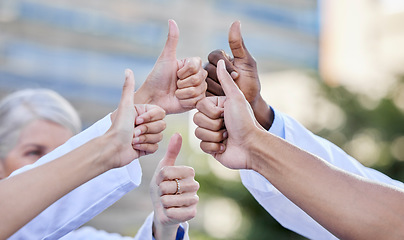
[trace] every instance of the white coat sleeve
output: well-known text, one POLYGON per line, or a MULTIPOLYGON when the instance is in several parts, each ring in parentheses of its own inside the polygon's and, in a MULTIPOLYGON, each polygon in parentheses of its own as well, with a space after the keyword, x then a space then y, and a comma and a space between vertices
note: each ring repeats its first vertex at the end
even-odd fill
MULTIPOLYGON (((370 168, 364 166, 331 142, 313 134, 292 118, 279 112, 274 110, 275 118, 272 126, 269 131, 274 134, 284 139, 290 143, 324 159, 328 162, 346 171, 359 175, 368 179, 373 180, 404 189, 404 183, 392 179, 382 173, 370 168)), ((311 239, 337 239, 333 235, 324 228, 277 190, 268 180, 258 173, 252 170, 243 170, 239 172, 244 185, 261 205, 284 227, 311 239)))
MULTIPOLYGON (((124 195, 139 185, 141 181, 141 168, 138 160, 134 160, 133 162, 124 167, 110 170, 87 182, 72 191, 57 201, 46 209, 17 232, 9 238, 11 239, 58 239, 85 223, 117 201, 124 195)), ((33 164, 24 167, 13 172, 12 175, 20 173, 53 160, 65 154, 82 145, 90 140, 103 134, 110 128, 111 124, 110 115, 108 115, 100 120, 84 131, 68 140, 67 142, 43 157, 33 164)))
MULTIPOLYGON (((103 230, 98 230, 92 227, 88 226, 83 227, 71 232, 60 239, 61 240, 154 240, 152 231, 153 219, 153 211, 146 219, 134 238, 126 236, 122 236, 116 233, 109 233, 103 230)), ((181 226, 185 229, 185 234, 183 240, 189 240, 188 231, 188 223, 182 223, 181 226)))
MULTIPOLYGON (((137 233, 137 234, 134 239, 135 240, 150 240, 155 239, 151 236, 153 235, 152 228, 153 224, 154 212, 152 212, 147 218, 144 223, 141 227, 137 233)), ((183 240, 189 240, 189 230, 188 232, 189 226, 187 222, 183 222, 185 223, 181 223, 181 225, 183 228, 185 233, 184 236, 183 240)))

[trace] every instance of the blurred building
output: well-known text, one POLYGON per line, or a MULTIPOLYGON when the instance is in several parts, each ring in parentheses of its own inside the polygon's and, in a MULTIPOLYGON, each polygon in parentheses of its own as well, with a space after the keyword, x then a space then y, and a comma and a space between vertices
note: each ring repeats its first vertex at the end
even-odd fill
POLYGON ((120 0, 116 1, 16 0, 1 0, 0 6, 0 85, 2 92, 28 87, 48 87, 56 90, 71 99, 98 102, 114 106, 119 99, 124 68, 133 68, 139 86, 150 71, 163 46, 167 32, 167 19, 174 18, 180 27, 181 34, 177 57, 199 56, 205 61, 210 51, 219 48, 228 50, 227 37, 228 28, 233 20, 241 20, 246 43, 252 53, 259 61, 260 70, 264 72, 294 68, 306 68, 317 69, 318 57, 318 29, 317 4, 315 0, 261 1, 236 0, 184 1, 179 0, 171 1, 156 0, 150 1, 138 1, 120 0))

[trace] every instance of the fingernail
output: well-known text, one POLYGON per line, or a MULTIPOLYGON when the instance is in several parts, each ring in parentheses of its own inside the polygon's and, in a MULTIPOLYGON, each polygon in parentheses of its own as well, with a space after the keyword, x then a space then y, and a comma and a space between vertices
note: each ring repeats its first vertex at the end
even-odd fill
POLYGON ((227 131, 224 131, 223 133, 223 137, 225 140, 228 136, 228 135, 227 131))
POLYGON ((220 116, 221 117, 223 118, 224 116, 224 112, 222 112, 220 116))
POLYGON ((239 77, 239 73, 235 71, 234 70, 231 74, 231 76, 233 79, 237 79, 239 77))
POLYGON ((223 59, 220 59, 218 62, 218 66, 222 68, 223 69, 225 69, 225 64, 223 59))
POLYGON ((224 145, 220 145, 220 151, 223 152, 225 148, 224 145))
POLYGON ((144 121, 144 119, 139 117, 139 118, 136 119, 136 121, 137 125, 142 124, 144 121))
POLYGON ((140 138, 139 137, 135 137, 132 142, 132 145, 134 145, 140 142, 140 138))
POLYGON ((137 137, 141 135, 141 130, 140 129, 136 129, 134 133, 135 135, 135 137, 137 137))
POLYGON ((130 75, 130 70, 129 69, 125 69, 125 76, 127 79, 130 75))

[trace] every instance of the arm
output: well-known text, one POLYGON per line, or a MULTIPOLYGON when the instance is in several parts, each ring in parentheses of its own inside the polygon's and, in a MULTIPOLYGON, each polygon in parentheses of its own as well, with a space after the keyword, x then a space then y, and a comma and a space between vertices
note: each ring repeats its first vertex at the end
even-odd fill
MULTIPOLYGON (((263 100, 260 94, 259 80, 255 61, 248 52, 243 42, 240 30, 240 23, 236 22, 231 25, 229 36, 229 44, 234 56, 234 60, 222 51, 216 50, 209 54, 209 62, 205 67, 209 74, 207 79, 209 95, 224 95, 223 91, 217 78, 216 69, 217 60, 222 59, 225 61, 227 70, 232 73, 232 77, 249 102, 256 118, 266 130, 270 126, 268 131, 307 151, 319 156, 330 163, 347 171, 365 177, 365 178, 404 188, 402 183, 394 180, 373 169, 367 168, 362 165, 333 144, 326 140, 314 135, 293 119, 281 113, 269 108, 263 100), (250 99, 258 99, 255 103, 250 99)), ((308 215, 283 195, 267 180, 255 171, 247 170, 241 170, 240 174, 243 183, 261 205, 281 224, 285 227, 309 238, 331 239, 336 238, 315 221, 308 215)), ((217 116, 209 116, 213 119, 217 116)))
MULTIPOLYGON (((141 175, 141 170, 137 160, 123 167, 120 167, 106 172, 95 178, 91 179, 94 174, 98 175, 99 173, 92 173, 93 169, 85 174, 86 177, 91 180, 87 182, 82 179, 75 179, 86 183, 80 186, 76 184, 67 181, 70 185, 57 186, 60 191, 69 191, 67 186, 79 186, 68 194, 50 206, 11 237, 11 239, 32 238, 58 238, 76 228, 86 222, 116 201, 126 193, 136 187, 140 183, 141 175), (101 184, 104 188, 100 188, 101 184)), ((49 177, 47 164, 60 166, 60 159, 66 159, 64 163, 75 166, 73 163, 65 163, 77 158, 65 157, 78 152, 85 155, 87 150, 92 151, 90 147, 77 147, 84 144, 89 140, 89 146, 99 145, 100 139, 104 139, 111 134, 114 124, 106 134, 105 131, 109 127, 111 120, 109 115, 85 131, 79 134, 71 139, 63 145, 39 160, 34 164, 18 170, 17 173, 22 173, 11 178, 23 176, 31 171, 35 171, 47 172, 47 174, 40 175, 40 177, 49 177), (54 164, 53 159, 60 158, 54 164), (76 150, 68 154, 67 153, 74 149, 76 150), (41 166, 38 171, 36 166, 41 166)), ((162 134, 153 134, 153 132, 141 130, 147 125, 153 125, 164 117, 164 111, 158 107, 152 108, 149 112, 142 110, 152 107, 142 106, 137 106, 135 109, 139 119, 143 119, 144 123, 136 127, 134 131, 137 133, 141 132, 151 140, 145 142, 140 146, 147 149, 157 144, 153 138, 162 134), (150 121, 153 119, 159 119, 155 121, 150 121)), ((83 164, 92 159, 84 158, 83 164)), ((166 124, 162 124, 160 133, 164 128, 166 124)), ((58 179, 49 183, 57 184, 58 179)), ((138 150, 139 154, 143 154, 144 150, 138 150)), ((97 153, 101 149, 108 149, 103 147, 97 149, 97 153)), ((43 188, 40 184, 34 186, 43 188)), ((46 193, 52 194, 53 190, 46 193)), ((130 73, 132 79, 134 74, 130 73)), ((90 157, 96 154, 89 154, 90 157)), ((103 156, 108 156, 107 152, 103 156)), ((60 197, 52 196, 56 199, 60 197)), ((157 129, 149 127, 148 129, 157 129)), ((29 188, 33 191, 37 190, 29 188)))
MULTIPOLYGON (((307 152, 259 128, 253 117, 244 97, 224 69, 224 64, 222 61, 218 70, 218 74, 227 97, 224 103, 224 117, 229 138, 223 143, 216 141, 219 145, 224 146, 224 150, 213 153, 214 157, 224 165, 230 168, 239 169, 251 169, 256 171, 272 183, 278 190, 332 233, 338 237, 360 239, 365 238, 383 238, 387 236, 399 239, 404 236, 401 226, 404 221, 404 208, 402 204, 404 197, 404 191, 397 188, 368 180, 335 167, 322 159, 307 152), (244 145, 236 145, 242 141, 244 145)), ((211 143, 215 141, 206 130, 202 143, 210 139, 211 143)), ((206 152, 213 152, 208 148, 206 152)))

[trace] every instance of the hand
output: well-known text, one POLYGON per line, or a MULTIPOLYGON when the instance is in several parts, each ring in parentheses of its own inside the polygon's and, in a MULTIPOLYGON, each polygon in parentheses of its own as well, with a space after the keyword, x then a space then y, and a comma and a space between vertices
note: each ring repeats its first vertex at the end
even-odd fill
POLYGON ((122 96, 118 108, 111 116, 112 125, 105 135, 107 139, 107 146, 112 146, 115 153, 112 158, 108 159, 110 162, 110 168, 121 167, 126 165, 135 159, 141 156, 155 152, 158 147, 158 143, 162 138, 162 131, 165 129, 166 125, 163 120, 165 116, 165 111, 157 106, 145 104, 141 104, 133 105, 134 99, 134 94, 135 82, 133 72, 128 69, 125 72, 125 82, 123 87, 122 96))
POLYGON ((194 134, 202 140, 201 145, 202 150, 209 153, 225 166, 232 169, 251 169, 251 164, 249 147, 254 145, 255 140, 256 141, 254 132, 264 130, 255 119, 251 107, 240 90, 234 82, 226 70, 224 60, 219 60, 217 68, 217 76, 227 97, 209 97, 204 99, 197 104, 198 113, 194 117, 194 121, 198 126, 194 134))
POLYGON ((153 231, 156 239, 161 239, 162 235, 166 239, 175 239, 176 234, 180 223, 187 221, 195 217, 196 213, 196 206, 199 200, 197 193, 200 185, 194 179, 195 173, 193 168, 185 166, 173 166, 181 148, 182 139, 179 134, 174 134, 171 138, 169 143, 167 152, 165 156, 158 165, 150 184, 150 192, 154 209, 154 214, 153 231), (175 179, 177 179, 180 187, 178 193, 177 183, 175 179))
POLYGON ((240 28, 240 22, 236 21, 231 25, 229 33, 229 45, 233 55, 233 58, 229 56, 222 50, 216 50, 210 53, 208 57, 208 64, 204 67, 208 72, 208 76, 206 80, 208 84, 207 96, 223 96, 224 94, 222 87, 217 79, 216 68, 217 62, 221 59, 225 61, 227 70, 231 75, 239 88, 244 93, 245 97, 251 106, 257 119, 264 128, 268 130, 272 124, 273 120, 273 115, 272 111, 263 99, 260 93, 261 89, 256 62, 247 49, 243 41, 240 28))
POLYGON ((208 74, 202 67, 202 63, 200 58, 189 58, 182 60, 177 60, 176 55, 176 49, 179 37, 179 29, 174 20, 169 20, 169 32, 165 46, 154 67, 144 83, 137 92, 137 96, 135 96, 135 103, 149 103, 157 105, 163 108, 167 114, 178 113, 184 112, 189 110, 195 108, 197 102, 205 96, 207 84, 204 80, 208 74))

